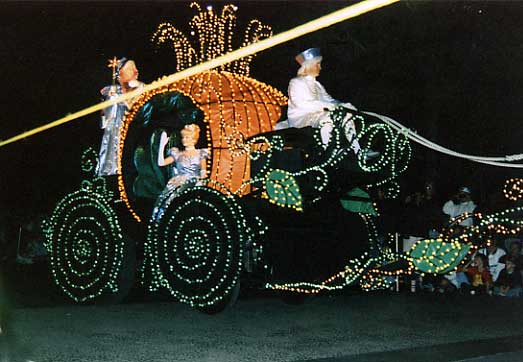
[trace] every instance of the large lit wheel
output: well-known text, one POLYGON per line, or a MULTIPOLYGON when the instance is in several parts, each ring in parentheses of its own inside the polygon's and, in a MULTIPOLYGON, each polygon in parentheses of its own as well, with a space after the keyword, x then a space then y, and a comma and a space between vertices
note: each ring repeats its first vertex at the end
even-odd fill
POLYGON ((247 228, 242 210, 233 197, 225 195, 216 190, 206 187, 196 186, 180 191, 173 190, 167 197, 160 198, 150 226, 146 251, 151 257, 154 269, 161 284, 169 289, 172 295, 181 301, 208 313, 218 312, 226 307, 237 298, 238 292, 243 250, 246 240, 247 228))
POLYGON ((77 302, 101 301, 108 302, 116 302, 123 298, 128 293, 134 282, 136 257, 134 243, 124 236, 115 211, 105 197, 95 192, 87 190, 80 190, 66 196, 56 207, 48 223, 46 235, 50 254, 51 269, 56 283, 69 297, 77 302))

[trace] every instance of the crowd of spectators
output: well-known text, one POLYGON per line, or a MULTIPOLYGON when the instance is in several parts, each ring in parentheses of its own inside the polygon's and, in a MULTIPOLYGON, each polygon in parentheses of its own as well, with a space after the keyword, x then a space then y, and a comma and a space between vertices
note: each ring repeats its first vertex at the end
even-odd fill
MULTIPOLYGON (((428 181, 423 185, 423 189, 406 197, 398 203, 394 204, 377 194, 377 206, 382 214, 378 226, 381 234, 399 233, 403 242, 401 251, 407 252, 419 239, 436 238, 445 228, 452 230, 453 235, 458 235, 465 232, 477 222, 473 215, 483 210, 473 199, 471 187, 461 186, 447 201, 438 194, 434 182, 428 181)), ((459 292, 469 294, 485 294, 510 297, 518 297, 523 296, 523 258, 522 253, 523 239, 513 238, 501 239, 497 237, 487 237, 478 244, 486 244, 471 255, 468 260, 454 271, 445 275, 433 277, 425 277, 420 286, 432 291, 437 291, 443 293, 459 292)))
POLYGON ((453 272, 442 277, 439 291, 444 292, 450 292, 459 291, 463 293, 478 294, 485 294, 510 297, 519 297, 523 296, 522 271, 522 266, 523 260, 521 252, 523 243, 519 240, 512 240, 510 244, 510 252, 508 253, 502 248, 494 244, 482 249, 478 250, 467 264, 453 272))

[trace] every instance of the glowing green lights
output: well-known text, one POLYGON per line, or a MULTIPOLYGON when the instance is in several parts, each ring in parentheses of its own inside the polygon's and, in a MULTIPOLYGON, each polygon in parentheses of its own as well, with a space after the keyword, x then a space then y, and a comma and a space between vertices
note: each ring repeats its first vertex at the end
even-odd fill
POLYGON ((66 196, 58 203, 46 225, 46 236, 50 259, 52 273, 56 283, 69 297, 77 302, 83 302, 93 300, 104 293, 110 292, 114 293, 118 291, 117 279, 121 269, 124 251, 124 245, 122 231, 117 216, 110 203, 105 196, 93 190, 93 184, 85 181, 84 188, 66 196))
POLYGON ((246 223, 242 210, 232 195, 227 195, 209 187, 199 186, 191 186, 178 189, 166 189, 157 202, 148 229, 147 241, 145 245, 146 269, 150 270, 150 277, 146 271, 143 275, 145 280, 149 279, 148 283, 150 291, 163 287, 169 290, 172 295, 180 301, 195 307, 208 307, 219 303, 231 294, 234 286, 237 285, 242 267, 244 246, 248 244, 252 232, 246 223))
POLYGON ((284 170, 273 170, 267 174, 264 185, 265 190, 270 202, 279 205, 277 206, 290 207, 301 211, 302 203, 302 197, 300 193, 299 187, 294 177, 284 170))

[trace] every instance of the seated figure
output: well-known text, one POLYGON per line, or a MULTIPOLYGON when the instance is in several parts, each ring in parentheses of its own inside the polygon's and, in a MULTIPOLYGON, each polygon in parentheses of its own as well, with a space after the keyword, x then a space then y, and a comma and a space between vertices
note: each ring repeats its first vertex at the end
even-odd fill
POLYGON ((158 166, 164 166, 169 165, 174 163, 173 170, 173 177, 168 181, 167 186, 168 189, 179 187, 188 181, 206 177, 206 159, 210 156, 207 149, 195 149, 199 136, 200 128, 194 124, 188 124, 181 131, 181 141, 184 148, 182 151, 177 148, 171 148, 167 157, 164 158, 165 148, 169 140, 165 131, 161 134, 160 145, 158 153, 158 166))
MULTIPOLYGON (((320 75, 322 58, 319 48, 312 48, 304 51, 296 56, 296 60, 300 65, 297 76, 290 81, 288 89, 289 100, 288 105, 288 127, 302 128, 309 126, 320 129, 321 139, 324 146, 326 148, 330 140, 332 132, 335 125, 328 112, 338 107, 342 106, 349 109, 357 110, 351 103, 343 103, 336 100, 329 95, 321 84, 315 79, 320 75)), ((360 146, 357 140, 353 121, 349 121, 344 128, 345 136, 349 142, 351 149, 357 154, 360 150, 360 146)), ((348 113, 344 121, 346 121, 352 115, 348 113)))

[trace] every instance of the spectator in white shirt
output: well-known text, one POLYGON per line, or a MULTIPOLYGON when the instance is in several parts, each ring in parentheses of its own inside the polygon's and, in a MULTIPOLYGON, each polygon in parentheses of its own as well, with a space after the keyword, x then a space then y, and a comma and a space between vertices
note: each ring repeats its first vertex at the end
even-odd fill
POLYGON ((505 250, 499 248, 494 244, 479 250, 478 252, 488 257, 489 267, 490 272, 492 276, 493 281, 496 282, 501 271, 505 268, 505 264, 499 262, 500 258, 506 255, 505 250))
MULTIPOLYGON (((472 214, 477 206, 471 199, 471 190, 467 187, 461 187, 456 195, 450 200, 445 203, 443 207, 443 213, 447 214, 451 219, 456 218, 462 215, 467 214, 472 214)), ((473 219, 471 216, 460 221, 459 224, 464 227, 469 227, 473 225, 473 219)))

